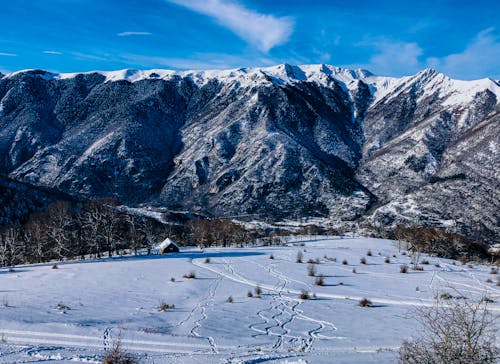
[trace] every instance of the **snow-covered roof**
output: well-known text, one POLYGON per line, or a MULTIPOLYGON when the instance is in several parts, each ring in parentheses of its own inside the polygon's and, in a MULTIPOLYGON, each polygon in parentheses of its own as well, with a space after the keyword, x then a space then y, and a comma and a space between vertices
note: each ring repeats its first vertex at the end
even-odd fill
POLYGON ((172 244, 173 245, 178 248, 180 247, 173 241, 169 238, 167 238, 162 242, 160 243, 155 246, 156 249, 161 250, 165 249, 167 247, 172 244))

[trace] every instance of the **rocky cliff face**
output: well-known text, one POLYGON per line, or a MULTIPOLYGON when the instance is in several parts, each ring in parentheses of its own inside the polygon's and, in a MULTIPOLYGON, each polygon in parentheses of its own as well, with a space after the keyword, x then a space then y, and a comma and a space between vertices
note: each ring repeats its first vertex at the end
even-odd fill
POLYGON ((295 66, 282 65, 270 68, 196 72, 176 72, 162 70, 75 74, 54 74, 41 71, 27 71, 0 76, 0 172, 15 179, 85 197, 115 197, 127 205, 157 205, 218 215, 280 218, 300 216, 329 216, 333 219, 367 219, 378 223, 415 222, 445 226, 471 234, 488 232, 494 236, 498 233, 499 189, 498 131, 500 86, 493 80, 457 81, 429 69, 402 79, 375 76, 364 70, 351 71, 326 65, 295 66))

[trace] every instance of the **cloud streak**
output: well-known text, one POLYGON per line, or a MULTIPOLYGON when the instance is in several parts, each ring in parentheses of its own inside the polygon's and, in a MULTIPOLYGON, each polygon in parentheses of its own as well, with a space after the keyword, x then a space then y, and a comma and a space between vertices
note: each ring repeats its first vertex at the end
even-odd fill
POLYGON ((451 54, 441 58, 433 57, 427 59, 427 64, 432 67, 437 69, 442 72, 451 76, 469 79, 484 77, 486 73, 496 78, 500 78, 498 71, 498 64, 500 57, 500 37, 495 32, 495 28, 487 28, 479 33, 465 48, 462 52, 451 54))
POLYGON ((0 56, 9 57, 15 57, 18 55, 13 53, 0 52, 0 56))
POLYGON ((46 50, 41 53, 52 55, 62 55, 62 52, 49 50, 46 50))
POLYGON ((225 27, 242 39, 253 45, 262 52, 267 52, 271 49, 288 41, 293 31, 294 24, 292 19, 288 17, 282 17, 278 18, 271 15, 263 14, 257 12, 246 8, 242 5, 230 0, 164 0, 182 6, 196 12, 210 17, 214 19, 221 25, 225 27))
POLYGON ((117 33, 117 36, 123 37, 130 36, 148 36, 153 34, 151 32, 141 31, 126 31, 124 32, 117 33))

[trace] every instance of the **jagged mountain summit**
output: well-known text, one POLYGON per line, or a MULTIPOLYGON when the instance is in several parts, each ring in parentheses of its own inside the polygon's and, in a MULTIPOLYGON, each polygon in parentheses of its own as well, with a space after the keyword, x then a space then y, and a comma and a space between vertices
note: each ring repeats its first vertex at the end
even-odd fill
POLYGON ((500 87, 495 80, 458 81, 430 69, 402 78, 381 77, 364 70, 349 70, 327 65, 296 66, 286 64, 267 68, 246 68, 217 71, 124 70, 120 71, 59 74, 36 70, 22 71, 0 76, 0 172, 14 179, 84 197, 115 197, 127 205, 153 205, 217 215, 276 219, 300 216, 328 216, 335 220, 363 219, 387 225, 399 222, 438 225, 473 236, 479 234, 491 240, 498 237, 499 185, 499 111, 500 87))

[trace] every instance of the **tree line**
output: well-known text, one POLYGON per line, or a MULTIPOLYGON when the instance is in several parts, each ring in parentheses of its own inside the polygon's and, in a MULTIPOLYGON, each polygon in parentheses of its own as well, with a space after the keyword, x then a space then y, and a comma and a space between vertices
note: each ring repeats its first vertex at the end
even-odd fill
POLYGON ((0 227, 0 266, 10 266, 28 263, 39 263, 55 260, 109 257, 119 253, 137 253, 144 250, 150 250, 153 244, 169 237, 182 245, 197 245, 202 247, 239 245, 255 242, 263 244, 276 244, 281 242, 280 237, 291 233, 286 230, 247 229, 241 224, 222 219, 197 219, 163 224, 152 218, 134 214, 120 207, 117 201, 110 199, 100 199, 78 204, 60 201, 50 204, 44 211, 31 214, 27 223, 0 227))

